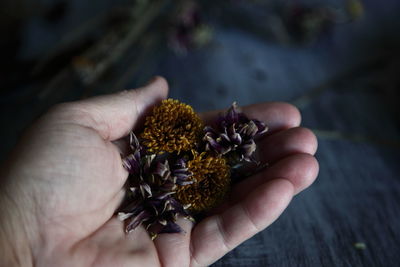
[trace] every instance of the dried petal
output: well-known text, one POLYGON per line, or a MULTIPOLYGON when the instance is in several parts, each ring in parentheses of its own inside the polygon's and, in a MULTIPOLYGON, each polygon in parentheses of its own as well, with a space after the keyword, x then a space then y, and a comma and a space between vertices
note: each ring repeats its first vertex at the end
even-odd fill
POLYGON ((132 216, 131 219, 126 227, 126 232, 130 232, 132 231, 141 224, 148 219, 149 215, 149 212, 145 210, 134 216, 132 216))
POLYGON ((118 219, 121 221, 123 221, 129 218, 133 215, 133 213, 129 213, 119 212, 118 215, 118 219))
POLYGON ((119 218, 126 221, 126 231, 129 232, 142 225, 147 229, 150 235, 154 238, 161 232, 177 232, 180 228, 175 227, 175 222, 179 215, 189 219, 190 217, 184 206, 173 198, 177 186, 190 184, 194 182, 189 179, 192 175, 186 165, 186 161, 182 158, 175 159, 161 156, 157 156, 154 154, 146 155, 144 151, 136 141, 135 135, 131 134, 131 148, 136 149, 132 154, 123 159, 124 167, 128 169, 130 174, 128 178, 131 194, 127 194, 130 198, 129 203, 119 212, 119 218))
POLYGON ((173 222, 168 222, 160 231, 159 233, 161 234, 162 233, 179 233, 183 231, 181 227, 177 224, 173 222))
POLYGON ((215 128, 208 126, 204 128, 204 135, 203 140, 205 143, 205 151, 212 151, 220 155, 224 155, 229 159, 231 164, 235 164, 242 160, 254 162, 253 155, 256 149, 256 145, 254 141, 255 138, 260 136, 266 132, 267 128, 263 122, 256 120, 251 120, 246 117, 244 113, 241 113, 236 103, 234 102, 227 112, 217 120, 217 124, 215 128))
POLYGON ((122 160, 123 164, 123 165, 128 172, 132 174, 139 174, 140 172, 140 154, 138 153, 134 153, 136 154, 131 154, 126 157, 122 160))

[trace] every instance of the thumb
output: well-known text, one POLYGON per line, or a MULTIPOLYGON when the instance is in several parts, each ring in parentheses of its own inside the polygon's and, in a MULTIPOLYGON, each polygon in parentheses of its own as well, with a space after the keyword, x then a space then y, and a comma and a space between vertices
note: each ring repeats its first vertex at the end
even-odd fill
POLYGON ((61 104, 51 113, 58 122, 70 122, 94 129, 106 140, 112 141, 126 136, 129 132, 137 123, 140 117, 156 104, 167 97, 168 91, 168 85, 166 80, 162 77, 156 76, 148 84, 143 87, 135 89, 123 91, 119 93, 94 97, 79 101, 61 104))

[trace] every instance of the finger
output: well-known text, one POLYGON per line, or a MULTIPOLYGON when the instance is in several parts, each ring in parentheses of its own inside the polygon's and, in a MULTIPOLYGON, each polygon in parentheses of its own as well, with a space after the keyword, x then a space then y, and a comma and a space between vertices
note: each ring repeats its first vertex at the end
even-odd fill
MULTIPOLYGON (((281 130, 299 126, 301 121, 301 116, 299 110, 294 106, 290 104, 281 102, 269 102, 265 103, 262 103, 241 107, 242 111, 251 119, 257 119, 261 121, 265 122, 268 127, 268 134, 281 130)), ((201 114, 202 119, 208 124, 212 122, 222 111, 212 111, 201 114)))
POLYGON ((294 188, 294 193, 296 194, 308 187, 313 183, 318 175, 319 167, 317 160, 312 156, 308 154, 295 154, 282 159, 263 171, 236 184, 231 191, 231 196, 234 196, 234 199, 239 201, 242 199, 253 190, 267 181, 277 178, 281 178, 287 180, 293 184, 294 188))
POLYGON ((70 122, 94 129, 106 140, 115 140, 127 135, 132 128, 137 125, 138 120, 156 104, 166 97, 168 92, 168 86, 166 80, 160 77, 155 77, 149 84, 141 88, 121 92, 116 94, 99 96, 83 100, 59 105, 52 114, 55 118, 53 119, 63 122, 70 122))
POLYGON ((293 185, 285 179, 274 179, 257 188, 243 200, 220 214, 209 217, 204 220, 197 225, 192 232, 192 240, 191 244, 192 254, 192 266, 205 266, 214 262, 228 252, 255 234, 261 231, 275 221, 288 205, 293 195, 293 185))
POLYGON ((160 234, 154 241, 155 245, 157 249, 160 260, 163 264, 163 266, 189 266, 190 262, 190 248, 189 250, 190 243, 191 231, 193 227, 193 223, 186 219, 180 217, 177 222, 182 228, 184 232, 180 233, 168 234, 160 234))
POLYGON ((82 253, 81 258, 89 260, 87 265, 106 266, 159 266, 159 262, 156 250, 152 241, 143 227, 139 227, 127 235, 124 230, 124 223, 115 218, 111 219, 92 235, 75 247, 74 251, 78 253, 82 253), (96 255, 96 259, 91 259, 91 255, 96 255), (94 253, 90 253, 90 249, 95 251, 94 253), (96 261, 96 265, 92 263, 96 261))
POLYGON ((225 210, 246 198, 254 189, 259 187, 269 181, 277 178, 284 179, 292 183, 294 188, 294 194, 296 194, 308 187, 314 182, 318 174, 319 168, 317 160, 312 156, 308 154, 295 154, 282 159, 261 172, 249 177, 234 185, 226 200, 220 205, 211 211, 210 214, 215 214, 225 210))
MULTIPOLYGON (((121 205, 124 199, 126 194, 126 190, 125 188, 121 186, 122 187, 109 201, 104 207, 103 210, 104 211, 98 215, 101 216, 99 220, 105 221, 104 218, 112 218, 115 213, 115 212, 121 205)), ((94 217, 94 215, 90 214, 92 217, 93 219, 94 217)))
POLYGON ((297 127, 278 132, 260 140, 257 145, 258 149, 257 153, 261 162, 271 164, 283 158, 293 154, 300 153, 314 155, 317 149, 318 144, 316 137, 311 130, 301 127, 297 127))
POLYGON ((128 234, 125 231, 124 222, 119 220, 118 218, 114 216, 108 221, 92 235, 91 239, 99 243, 107 242, 108 243, 113 244, 122 240, 129 241, 133 243, 130 246, 131 249, 138 248, 151 244, 151 241, 146 231, 143 227, 139 227, 134 230, 128 234), (132 241, 139 238, 142 242, 132 242, 132 241))

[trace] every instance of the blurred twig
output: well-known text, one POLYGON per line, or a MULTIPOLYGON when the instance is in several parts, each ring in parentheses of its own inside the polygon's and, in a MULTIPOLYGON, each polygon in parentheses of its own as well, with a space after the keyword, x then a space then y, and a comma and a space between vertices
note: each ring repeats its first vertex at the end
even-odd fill
POLYGON ((318 137, 323 139, 334 140, 346 140, 355 142, 360 143, 367 143, 373 145, 385 146, 387 147, 400 149, 400 139, 382 139, 371 136, 367 136, 358 134, 341 132, 342 131, 328 130, 316 129, 312 129, 312 130, 316 135, 318 137))
MULTIPOLYGON (((90 68, 89 72, 84 72, 84 76, 82 78, 84 83, 90 84, 97 80, 106 70, 120 59, 126 52, 141 36, 145 30, 153 20, 160 12, 162 8, 166 3, 167 1, 159 0, 161 1, 151 1, 148 6, 143 7, 143 12, 140 17, 132 17, 132 20, 126 24, 129 29, 123 38, 119 39, 112 33, 106 38, 105 38, 94 47, 82 55, 80 56, 90 63, 90 68)), ((79 66, 75 66, 75 69, 80 72, 79 66)))
POLYGON ((48 51, 45 56, 39 59, 39 60, 32 69, 32 75, 39 75, 44 69, 47 66, 57 57, 69 50, 73 47, 80 43, 84 40, 88 39, 92 32, 99 28, 102 29, 106 28, 106 24, 108 20, 111 20, 115 17, 129 17, 129 9, 116 8, 91 18, 86 21, 72 31, 65 34, 55 47, 48 51))
POLYGON ((335 76, 327 81, 316 87, 311 89, 304 94, 290 101, 294 105, 300 109, 303 109, 309 105, 313 101, 323 93, 328 90, 333 89, 339 89, 341 84, 346 83, 350 80, 360 76, 364 76, 372 70, 376 70, 381 69, 383 64, 388 62, 388 61, 392 56, 392 51, 388 51, 370 58, 357 66, 343 72, 335 76))
MULTIPOLYGON (((120 61, 126 54, 129 49, 133 49, 135 44, 144 36, 144 33, 154 19, 161 11, 163 7, 168 1, 160 0, 156 1, 146 1, 137 9, 131 9, 131 14, 130 19, 119 28, 109 32, 82 53, 75 56, 72 63, 61 69, 47 85, 38 94, 40 99, 54 103, 70 89, 75 88, 80 84, 82 88, 81 96, 85 96, 90 95, 96 83, 109 69, 120 61)), ((95 21, 87 22, 87 29, 80 31, 68 39, 65 45, 69 44, 76 38, 99 23, 95 21)), ((141 51, 136 51, 138 58, 141 51)))

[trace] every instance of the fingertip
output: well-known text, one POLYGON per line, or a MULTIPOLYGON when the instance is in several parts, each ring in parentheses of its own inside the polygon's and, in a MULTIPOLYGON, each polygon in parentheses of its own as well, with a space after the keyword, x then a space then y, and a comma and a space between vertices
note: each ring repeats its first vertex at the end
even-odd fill
POLYGON ((153 76, 144 86, 137 88, 121 91, 120 95, 136 100, 137 105, 138 104, 150 102, 155 103, 165 99, 168 95, 169 88, 166 79, 160 76, 153 76))
POLYGON ((193 223, 187 219, 179 217, 176 223, 182 228, 183 232, 177 233, 162 234, 158 235, 154 242, 155 246, 162 249, 158 250, 160 261, 164 263, 165 266, 189 266, 189 259, 185 257, 181 257, 181 252, 190 250, 191 231, 193 227, 193 223))
POLYGON ((275 132, 299 126, 301 122, 301 116, 300 112, 296 107, 291 104, 284 102, 265 102, 263 103, 254 104, 249 106, 243 107, 243 111, 251 118, 255 118, 264 121, 267 125, 268 129, 268 135, 275 132))
POLYGON ((297 194, 310 186, 316 179, 318 175, 319 171, 319 164, 316 158, 309 154, 298 154, 292 156, 293 163, 293 167, 297 166, 298 170, 303 175, 299 175, 295 179, 289 180, 294 183, 295 189, 295 194, 297 194))
POLYGON ((289 129, 280 131, 262 139, 259 144, 258 153, 261 161, 270 164, 272 164, 287 156, 299 153, 304 153, 308 154, 313 155, 315 154, 318 146, 317 138, 312 131, 306 128, 300 127, 295 127, 289 129))
POLYGON ((160 76, 154 76, 154 77, 150 79, 150 80, 144 87, 144 89, 153 90, 157 92, 162 98, 166 98, 168 94, 169 88, 167 80, 164 77, 160 76))
POLYGON ((284 102, 276 102, 276 104, 280 106, 281 110, 284 110, 286 114, 286 119, 287 119, 286 123, 288 127, 288 128, 297 127, 301 124, 301 120, 302 120, 300 111, 299 110, 297 107, 291 104, 284 102))
POLYGON ((320 167, 319 168, 319 163, 318 161, 314 156, 308 155, 309 159, 310 170, 311 174, 308 177, 303 183, 303 190, 307 188, 314 183, 318 176, 320 167))
POLYGON ((294 129, 300 143, 303 144, 303 150, 298 152, 308 153, 306 154, 314 155, 316 152, 318 147, 318 143, 317 139, 315 135, 310 129, 302 127, 296 127, 294 129))

